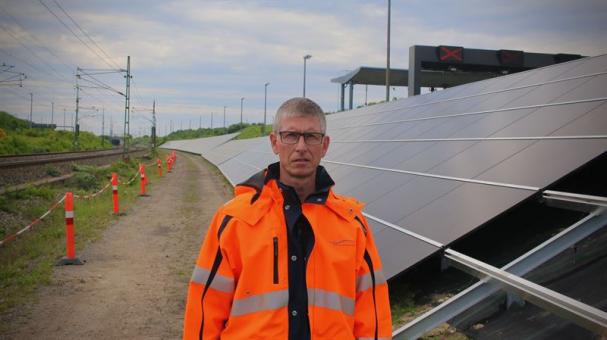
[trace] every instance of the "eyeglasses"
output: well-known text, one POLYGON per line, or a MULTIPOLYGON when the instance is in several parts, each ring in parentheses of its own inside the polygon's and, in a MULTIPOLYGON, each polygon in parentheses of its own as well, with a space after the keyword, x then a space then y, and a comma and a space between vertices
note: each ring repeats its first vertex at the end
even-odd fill
POLYGON ((282 143, 287 144, 297 144, 301 136, 303 136, 305 144, 310 145, 318 145, 322 143, 324 135, 324 133, 316 132, 304 132, 304 133, 293 131, 280 131, 279 133, 282 143))

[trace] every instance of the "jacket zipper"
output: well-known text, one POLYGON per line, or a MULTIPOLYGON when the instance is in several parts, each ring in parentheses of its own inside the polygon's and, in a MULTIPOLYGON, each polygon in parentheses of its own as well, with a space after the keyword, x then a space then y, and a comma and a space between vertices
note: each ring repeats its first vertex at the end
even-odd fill
POLYGON ((273 237, 273 251, 274 249, 273 256, 273 281, 274 285, 279 283, 278 274, 278 239, 277 237, 273 237))

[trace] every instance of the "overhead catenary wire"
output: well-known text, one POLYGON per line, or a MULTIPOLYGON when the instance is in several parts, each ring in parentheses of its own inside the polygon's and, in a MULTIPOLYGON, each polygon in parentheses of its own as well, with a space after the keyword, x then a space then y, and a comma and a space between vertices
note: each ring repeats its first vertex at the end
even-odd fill
POLYGON ((28 31, 28 37, 35 41, 37 45, 47 51, 51 55, 68 70, 71 75, 74 66, 67 65, 62 58, 55 53, 45 44, 41 41, 33 34, 29 30, 4 8, 0 4, 0 10, 4 11, 5 16, 12 20, 17 26, 21 27, 24 31, 28 31))
POLYGON ((101 51, 103 55, 107 58, 106 60, 119 70, 120 68, 117 64, 112 61, 112 59, 99 44, 98 45, 95 41, 73 18, 56 0, 52 0, 56 5, 70 20, 80 31, 83 35, 87 37, 90 42, 100 51, 101 51))
POLYGON ((96 51, 92 49, 90 45, 80 38, 72 28, 68 25, 52 10, 41 0, 38 0, 39 3, 46 8, 48 12, 52 14, 62 25, 84 45, 88 48, 87 49, 97 56, 100 60, 111 68, 115 67, 114 66, 110 64, 107 60, 96 51))
MULTIPOLYGON (((4 25, 0 24, 0 28, 1 28, 12 38, 17 42, 24 48, 42 64, 45 65, 55 73, 54 74, 46 70, 39 69, 34 67, 37 71, 41 72, 45 72, 49 75, 56 78, 61 81, 68 83, 72 83, 66 78, 57 70, 54 67, 41 57, 32 49, 28 46, 24 44, 22 40, 17 37, 13 32, 4 25)), ((28 64, 29 67, 34 65, 28 64)))

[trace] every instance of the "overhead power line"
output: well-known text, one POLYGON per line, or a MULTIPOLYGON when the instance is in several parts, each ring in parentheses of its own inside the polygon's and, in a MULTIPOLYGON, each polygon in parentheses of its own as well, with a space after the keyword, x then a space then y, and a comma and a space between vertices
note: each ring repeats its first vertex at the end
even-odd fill
POLYGON ((44 6, 47 10, 50 13, 69 31, 84 45, 94 54, 102 61, 111 68, 115 67, 114 66, 110 64, 107 60, 96 51, 92 49, 90 45, 80 38, 69 26, 52 10, 41 0, 38 0, 40 4, 44 6))
POLYGON ((58 61, 67 69, 69 74, 71 74, 71 70, 73 70, 73 67, 66 64, 61 57, 56 54, 50 49, 42 42, 29 30, 13 16, 4 8, 1 5, 0 8, 6 17, 12 20, 17 26, 22 28, 24 31, 28 31, 28 37, 32 39, 38 46, 44 49, 58 61))
POLYGON ((83 35, 87 37, 90 42, 100 51, 101 51, 103 55, 107 58, 106 60, 110 63, 112 63, 114 67, 118 69, 120 68, 117 64, 112 61, 112 59, 99 44, 98 45, 95 41, 73 18, 56 0, 52 0, 56 5, 70 20, 80 31, 83 35))
MULTIPOLYGON (((71 83, 68 79, 64 78, 62 74, 58 71, 50 64, 36 53, 33 49, 23 43, 21 39, 16 36, 8 28, 1 24, 0 26, 3 30, 24 48, 43 64, 49 67, 55 74, 53 74, 47 71, 42 71, 64 82, 71 83)), ((41 71, 41 68, 36 70, 41 71)))

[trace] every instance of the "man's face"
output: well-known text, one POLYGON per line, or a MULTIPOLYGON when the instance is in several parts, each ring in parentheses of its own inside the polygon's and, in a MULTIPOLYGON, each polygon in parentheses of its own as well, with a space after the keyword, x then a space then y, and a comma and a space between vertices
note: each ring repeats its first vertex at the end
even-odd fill
POLYGON ((283 116, 280 122, 280 126, 279 131, 273 131, 270 135, 270 139, 273 152, 279 156, 281 175, 281 180, 292 178, 303 179, 315 175, 315 171, 321 160, 327 152, 330 140, 328 136, 322 137, 322 142, 317 145, 306 144, 303 136, 299 138, 295 144, 287 144, 282 141, 279 132, 289 131, 303 133, 321 133, 320 118, 313 116, 294 115, 292 116, 283 116))

